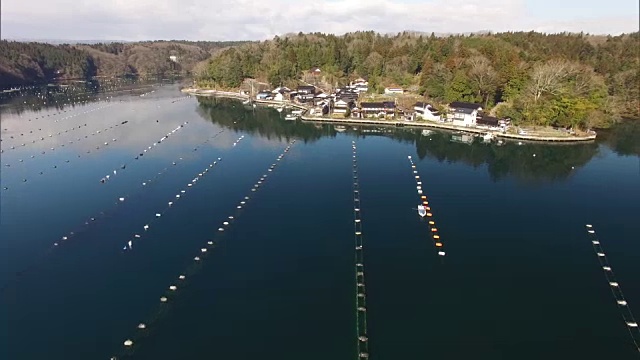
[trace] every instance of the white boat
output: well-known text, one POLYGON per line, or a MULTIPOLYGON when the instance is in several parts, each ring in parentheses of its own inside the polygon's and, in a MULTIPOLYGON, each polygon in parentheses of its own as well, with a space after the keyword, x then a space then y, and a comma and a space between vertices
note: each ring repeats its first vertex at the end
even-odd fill
POLYGON ((490 133, 488 133, 483 136, 483 140, 486 142, 489 142, 493 140, 494 139, 494 135, 490 133))
POLYGON ((423 130, 422 131, 422 136, 428 136, 432 134, 434 132, 430 130, 425 130, 427 129, 423 130))
POLYGON ((425 217, 426 215, 426 210, 425 206, 421 205, 418 205, 418 209, 417 207, 418 212, 421 217, 425 217))
POLYGON ((285 116, 285 120, 295 121, 298 117, 298 116, 291 114, 289 114, 285 116))
POLYGON ((303 111, 304 110, 293 110, 291 113, 291 114, 296 115, 302 115, 303 111))

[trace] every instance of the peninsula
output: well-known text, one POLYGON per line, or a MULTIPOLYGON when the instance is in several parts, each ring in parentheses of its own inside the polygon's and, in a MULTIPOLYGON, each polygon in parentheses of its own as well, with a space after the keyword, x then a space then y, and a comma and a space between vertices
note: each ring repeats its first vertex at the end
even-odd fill
POLYGON ((515 32, 466 36, 462 35, 443 37, 405 32, 390 36, 367 32, 356 32, 339 36, 316 33, 277 37, 270 41, 243 44, 220 51, 211 58, 206 69, 198 73, 194 88, 204 90, 228 91, 254 99, 296 103, 308 109, 305 118, 329 121, 382 121, 467 129, 496 130, 511 136, 575 140, 594 139, 593 129, 610 127, 622 118, 640 119, 638 105, 640 79, 636 70, 638 57, 634 50, 640 37, 638 33, 615 36, 596 36, 581 34, 544 34, 532 32, 515 32))

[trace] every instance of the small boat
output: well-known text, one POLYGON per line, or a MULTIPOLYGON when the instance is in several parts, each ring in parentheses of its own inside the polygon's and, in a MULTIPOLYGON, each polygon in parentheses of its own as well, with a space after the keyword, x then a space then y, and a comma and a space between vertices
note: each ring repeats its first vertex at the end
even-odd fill
POLYGON ((285 116, 285 120, 288 120, 293 121, 297 120, 298 116, 297 115, 289 114, 285 116))
POLYGON ((422 217, 425 217, 426 215, 426 210, 425 206, 421 205, 418 205, 417 210, 418 210, 418 214, 422 217))

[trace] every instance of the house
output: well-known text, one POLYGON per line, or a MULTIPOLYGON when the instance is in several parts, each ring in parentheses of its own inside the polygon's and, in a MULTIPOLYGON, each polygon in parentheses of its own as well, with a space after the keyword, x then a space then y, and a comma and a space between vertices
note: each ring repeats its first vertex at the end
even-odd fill
POLYGON ((395 102, 362 102, 360 105, 363 117, 369 117, 373 116, 380 117, 392 116, 395 112, 395 102))
POLYGON ((496 128, 500 126, 500 119, 490 116, 481 116, 483 117, 479 117, 476 121, 476 124, 479 125, 490 127, 496 127, 496 128))
POLYGON ((384 89, 384 93, 387 94, 403 94, 404 92, 405 91, 401 88, 397 87, 388 87, 384 89))
POLYGON ((309 72, 314 75, 318 76, 321 75, 321 69, 318 67, 313 67, 309 72))
POLYGON ((363 92, 367 92, 368 90, 368 81, 362 78, 359 78, 351 82, 350 86, 354 91, 358 93, 363 92))
POLYGON ((429 104, 424 102, 416 102, 414 105, 415 117, 425 119, 423 120, 439 121, 441 120, 441 116, 439 112, 429 104))
POLYGON ((263 100, 269 100, 273 99, 273 94, 269 91, 261 91, 256 95, 256 99, 263 100))
POLYGON ((482 109, 481 105, 473 103, 461 102, 453 102, 449 104, 449 108, 450 112, 447 116, 448 120, 452 121, 454 125, 467 127, 476 125, 479 113, 482 109))
POLYGON ((336 114, 346 114, 350 109, 349 103, 343 100, 339 100, 334 103, 333 113, 336 114))
POLYGON ((169 55, 169 59, 174 62, 177 62, 177 56, 172 56, 174 55, 170 56, 169 55))
POLYGON ((274 100, 278 101, 282 101, 289 100, 290 89, 289 89, 285 87, 278 87, 272 91, 273 97, 274 100))
POLYGON ((315 94, 315 86, 309 86, 305 85, 303 86, 298 86, 297 91, 297 92, 299 95, 304 94, 315 94))

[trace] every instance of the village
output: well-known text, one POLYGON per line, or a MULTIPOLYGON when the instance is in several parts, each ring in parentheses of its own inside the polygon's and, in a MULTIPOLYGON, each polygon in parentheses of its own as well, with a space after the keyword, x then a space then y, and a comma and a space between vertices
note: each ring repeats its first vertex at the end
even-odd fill
MULTIPOLYGON (((384 94, 377 97, 382 100, 376 101, 367 94, 369 90, 369 82, 363 78, 357 78, 347 85, 327 91, 316 85, 309 83, 305 85, 300 85, 293 89, 282 86, 272 90, 264 89, 252 94, 251 90, 245 90, 241 93, 259 101, 268 101, 298 104, 308 110, 307 115, 314 118, 342 120, 355 119, 372 119, 407 122, 414 122, 425 121, 464 128, 474 128, 486 130, 505 132, 510 126, 510 119, 499 119, 484 113, 482 105, 474 103, 462 102, 452 102, 442 109, 438 109, 428 102, 422 101, 416 101, 409 105, 401 104, 398 100, 408 93, 404 88, 392 86, 385 88, 384 94)), ((319 67, 308 71, 312 77, 322 77, 322 71, 319 67)), ((288 119, 293 120, 296 116, 289 116, 288 119)))
POLYGON ((327 84, 320 68, 316 67, 304 72, 302 78, 295 82, 297 85, 291 87, 281 86, 272 89, 270 84, 247 78, 242 84, 239 90, 233 91, 207 90, 194 88, 182 90, 194 95, 231 97, 244 100, 245 104, 258 104, 274 107, 280 111, 286 108, 297 108, 284 116, 285 120, 299 120, 358 124, 425 127, 448 130, 480 136, 489 141, 498 138, 508 138, 526 141, 556 141, 565 142, 594 140, 596 136, 595 131, 579 136, 569 129, 536 129, 513 126, 510 118, 500 118, 493 116, 481 104, 459 101, 436 105, 426 101, 425 97, 418 95, 416 89, 404 89, 399 86, 388 85, 380 95, 373 92, 367 79, 358 77, 343 86, 327 84))

